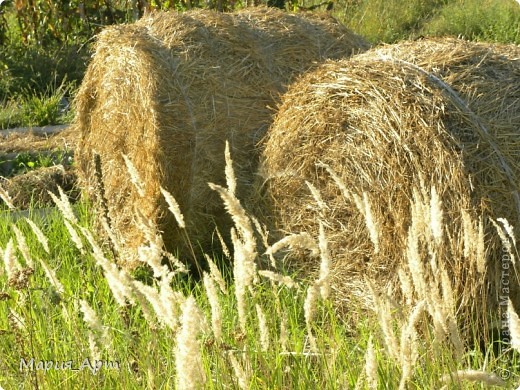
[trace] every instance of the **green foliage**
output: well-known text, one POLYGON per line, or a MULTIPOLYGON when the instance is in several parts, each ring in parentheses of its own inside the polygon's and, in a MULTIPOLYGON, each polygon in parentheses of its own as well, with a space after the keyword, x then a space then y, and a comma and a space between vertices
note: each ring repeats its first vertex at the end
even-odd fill
POLYGON ((419 31, 422 23, 427 19, 431 17, 434 11, 445 3, 445 0, 412 0, 408 1, 392 0, 347 0, 343 10, 339 13, 341 17, 350 28, 364 36, 372 42, 392 42, 412 36, 419 31))
POLYGON ((336 8, 336 13, 350 28, 364 36, 374 43, 383 42, 391 43, 402 39, 409 39, 421 35, 446 35, 457 36, 461 35, 469 39, 518 43, 520 38, 520 6, 513 0, 411 0, 406 2, 398 0, 346 0, 336 8))
POLYGON ((463 36, 468 39, 515 43, 520 43, 520 6, 513 0, 459 0, 450 2, 438 12, 433 19, 424 25, 423 30, 426 34, 433 35, 448 35, 463 36))
POLYGON ((43 47, 35 45, 26 47, 19 43, 0 47, 0 104, 18 95, 36 94, 41 95, 49 94, 50 90, 56 90, 61 85, 66 83, 68 88, 78 85, 83 76, 88 59, 88 49, 84 46, 51 46, 43 47))
POLYGON ((68 84, 64 84, 54 89, 49 87, 46 92, 42 93, 35 91, 26 91, 7 101, 0 109, 0 129, 4 129, 23 126, 41 126, 61 124, 70 122, 72 119, 72 114, 69 109, 67 97, 73 89, 73 84, 68 84))
POLYGON ((12 175, 22 174, 36 169, 54 166, 58 164, 71 165, 71 158, 68 157, 66 152, 60 151, 51 153, 34 153, 22 152, 17 155, 13 162, 13 170, 12 175))

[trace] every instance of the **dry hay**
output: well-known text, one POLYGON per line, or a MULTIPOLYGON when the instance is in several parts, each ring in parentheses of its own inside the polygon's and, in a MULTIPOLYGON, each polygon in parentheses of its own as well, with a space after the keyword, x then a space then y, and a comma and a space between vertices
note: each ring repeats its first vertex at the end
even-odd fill
POLYGON ((207 182, 224 183, 224 142, 229 139, 237 173, 239 195, 244 196, 250 185, 256 161, 255 144, 263 135, 271 119, 272 110, 285 86, 294 76, 307 70, 325 58, 343 58, 354 52, 368 48, 366 41, 352 33, 329 17, 310 15, 306 17, 266 8, 256 8, 228 14, 200 10, 183 13, 159 13, 144 18, 135 24, 107 28, 98 37, 93 58, 89 66, 75 103, 77 111, 76 126, 81 135, 77 161, 86 189, 95 197, 96 188, 92 160, 94 151, 101 156, 103 179, 112 227, 126 252, 121 256, 128 265, 133 266, 135 249, 144 242, 143 233, 137 225, 136 209, 148 220, 159 223, 168 250, 186 252, 185 234, 179 230, 159 191, 161 185, 175 196, 187 223, 187 235, 195 247, 211 240, 215 221, 222 231, 228 231, 230 219, 225 213, 218 195, 209 189, 207 182), (144 186, 144 194, 140 196, 130 182, 121 154, 126 154, 136 167, 144 186))
POLYGON ((0 130, 0 154, 19 152, 29 152, 49 150, 74 150, 78 140, 77 134, 72 127, 58 133, 50 135, 34 133, 30 131, 26 132, 12 133, 5 135, 0 130))
MULTIPOLYGON (((406 248, 411 221, 411 201, 419 199, 427 205, 425 210, 428 215, 431 186, 435 187, 443 206, 445 227, 442 249, 437 248, 442 269, 447 270, 460 300, 460 313, 483 318, 482 311, 495 309, 505 286, 502 246, 490 218, 505 218, 520 231, 518 188, 520 169, 520 48, 516 46, 495 46, 452 39, 427 39, 374 49, 348 60, 327 63, 298 80, 284 96, 278 113, 266 136, 261 168, 264 202, 257 209, 275 230, 284 234, 305 231, 317 238, 320 219, 324 223, 333 259, 334 285, 338 301, 364 300, 368 294, 362 279, 366 276, 375 279, 381 288, 399 291, 398 268, 406 268, 411 247, 406 248), (487 274, 478 269, 478 226, 468 220, 477 221, 481 214, 486 243, 487 274), (345 186, 342 191, 324 166, 329 166, 345 186), (312 195, 306 180, 319 191, 320 199, 312 195)), ((293 266, 316 269, 319 261, 302 254, 293 259, 293 266)), ((519 305, 517 273, 509 269, 511 293, 519 305)), ((428 258, 429 245, 422 236, 417 247, 428 258)))
POLYGON ((79 195, 79 191, 76 185, 76 176, 74 170, 66 169, 61 165, 56 166, 40 168, 13 177, 9 179, 3 179, 1 185, 4 190, 10 195, 14 208, 24 210, 33 207, 54 207, 55 205, 49 193, 49 191, 58 196, 59 196, 58 186, 62 188, 64 192, 68 195, 71 202, 77 201, 79 195))

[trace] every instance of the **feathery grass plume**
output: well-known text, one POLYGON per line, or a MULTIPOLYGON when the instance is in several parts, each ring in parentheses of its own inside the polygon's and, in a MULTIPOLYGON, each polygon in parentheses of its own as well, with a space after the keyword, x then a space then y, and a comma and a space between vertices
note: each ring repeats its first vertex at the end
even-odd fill
POLYGON ((57 277, 54 271, 47 265, 43 259, 39 258, 38 259, 45 273, 47 278, 58 294, 61 296, 63 295, 65 291, 64 287, 57 277))
MULTIPOLYGON (((231 158, 226 157, 226 180, 229 188, 227 189, 212 183, 208 183, 211 189, 217 191, 224 202, 224 204, 234 223, 235 227, 231 229, 231 234, 234 250, 234 256, 233 269, 235 284, 235 294, 237 301, 237 307, 239 318, 240 327, 245 333, 246 327, 246 317, 245 302, 246 290, 254 283, 256 276, 256 265, 255 261, 257 257, 256 245, 256 241, 251 221, 244 209, 235 195, 236 194, 229 189, 233 189, 236 181, 234 177, 231 158)), ((226 141, 226 148, 229 149, 229 145, 226 141)))
POLYGON ((24 318, 12 308, 9 308, 9 312, 8 317, 11 321, 10 320, 10 324, 20 331, 25 331, 26 329, 26 324, 24 318))
MULTIPOLYGON (((510 242, 509 246, 506 246, 509 252, 511 264, 515 265, 516 259, 515 253, 517 253, 516 246, 516 242, 515 235, 513 229, 513 228, 505 218, 497 218, 497 221, 501 222, 503 226, 503 228, 509 238, 508 242, 510 242)), ((503 242, 506 240, 501 237, 501 238, 503 242)))
POLYGON ((224 279, 220 271, 217 266, 211 258, 211 257, 206 254, 204 254, 206 260, 209 266, 210 270, 210 275, 213 279, 218 285, 220 289, 223 294, 227 294, 228 293, 225 280, 224 279))
POLYGON ((427 285, 424 267, 419 250, 419 237, 420 233, 417 225, 417 220, 412 213, 412 222, 408 232, 406 244, 406 255, 408 266, 412 279, 414 288, 420 298, 428 295, 426 285, 427 285))
POLYGON ((515 235, 513 230, 513 226, 510 225, 507 219, 503 218, 497 218, 497 221, 501 222, 504 227, 504 229, 509 237, 513 243, 514 246, 516 246, 516 242, 515 235))
POLYGON ((19 229, 15 224, 11 225, 11 226, 15 234, 16 239, 18 248, 28 267, 34 268, 34 263, 31 257, 29 247, 28 249, 27 242, 25 236, 19 229))
POLYGON ((180 228, 186 228, 185 224, 184 217, 180 209, 180 207, 178 203, 171 193, 166 190, 165 190, 161 185, 160 190, 167 203, 169 207, 169 211, 172 213, 176 220, 180 228))
POLYGON ((144 183, 143 183, 137 170, 132 162, 127 155, 123 154, 122 154, 126 167, 130 177, 131 183, 133 184, 137 191, 140 197, 145 197, 144 183))
POLYGON ((288 247, 291 251, 295 248, 307 249, 311 252, 312 256, 319 256, 319 246, 309 233, 303 232, 296 234, 292 234, 284 237, 272 245, 268 247, 265 253, 267 255, 272 255, 276 253, 282 249, 288 247))
POLYGON ((379 241, 380 233, 379 228, 375 220, 367 193, 364 191, 362 197, 356 194, 350 194, 358 210, 365 219, 365 224, 369 233, 370 239, 374 246, 374 251, 376 254, 379 253, 379 241))
POLYGON ((80 309, 83 314, 84 320, 89 328, 93 333, 98 346, 100 350, 105 349, 111 351, 111 340, 108 333, 108 329, 104 326, 96 313, 86 300, 80 299, 80 309))
POLYGON ((222 313, 219 302, 217 290, 214 279, 211 275, 204 272, 203 282, 208 300, 210 304, 211 310, 211 318, 212 330, 216 341, 221 343, 222 339, 222 313))
POLYGON ((0 187, 0 199, 3 200, 9 209, 14 210, 15 208, 13 201, 8 192, 1 186, 0 187))
POLYGON ((430 211, 430 226, 433 238, 436 244, 440 246, 442 242, 443 232, 443 217, 442 202, 440 199, 435 186, 431 186, 430 211))
POLYGON ((400 285, 402 293, 406 300, 406 305, 410 306, 412 303, 414 299, 414 288, 409 274, 400 267, 398 270, 398 276, 400 281, 400 285))
MULTIPOLYGON (((441 278, 441 284, 443 293, 442 297, 448 332, 449 337, 453 345, 456 358, 461 359, 464 353, 464 346, 457 323, 456 306, 454 294, 449 276, 445 268, 439 271, 441 278)), ((439 276, 435 276, 436 279, 439 276)))
POLYGON ((253 258, 247 255, 250 253, 237 236, 234 227, 231 231, 231 236, 235 251, 233 269, 235 285, 235 295, 237 302, 237 309, 240 327, 244 333, 246 330, 246 318, 247 314, 246 309, 246 298, 247 290, 253 283, 256 271, 256 265, 253 258))
POLYGON ((101 226, 109 239, 110 244, 112 245, 113 251, 115 251, 114 255, 122 253, 121 248, 120 242, 116 236, 115 232, 111 228, 110 226, 108 217, 104 213, 100 213, 99 216, 99 220, 101 224, 101 226))
POLYGON ((383 302, 373 283, 368 278, 365 281, 371 296, 374 303, 373 307, 378 317, 380 326, 384 336, 385 345, 389 356, 393 358, 396 362, 400 362, 400 353, 398 340, 393 328, 392 309, 388 299, 385 298, 383 302))
POLYGON ((509 298, 508 302, 508 306, 507 310, 508 314, 508 325, 511 341, 511 347, 515 349, 520 353, 520 319, 514 308, 511 300, 509 298))
POLYGON ((512 241, 516 249, 516 242, 513 234, 512 229, 506 220, 501 218, 496 220, 502 223, 503 227, 499 226, 491 217, 490 219, 498 233, 501 240, 502 244, 507 251, 509 256, 510 256, 510 260, 511 264, 515 264, 515 257, 513 252, 513 248, 510 242, 512 241), (510 240, 511 237, 511 241, 510 240))
POLYGON ((478 225, 478 236, 476 246, 476 260, 477 270, 480 274, 484 274, 486 272, 487 266, 485 250, 485 245, 484 224, 480 215, 478 225))
POLYGON ((175 272, 178 273, 188 273, 188 269, 187 269, 185 264, 184 264, 175 256, 171 253, 167 251, 163 251, 163 255, 168 259, 170 265, 175 267, 175 272))
POLYGON ((328 249, 328 244, 326 236, 323 222, 319 220, 319 245, 321 257, 319 276, 319 279, 315 282, 319 285, 321 298, 325 300, 329 297, 330 293, 330 274, 331 262, 330 253, 328 249))
POLYGON ((315 282, 312 285, 308 287, 305 301, 304 302, 304 314, 309 342, 310 346, 312 352, 318 352, 316 340, 312 332, 312 323, 314 319, 316 313, 316 309, 318 298, 320 292, 319 287, 315 282))
POLYGON ((465 258, 468 258, 474 254, 474 250, 476 247, 474 246, 478 239, 478 233, 477 233, 470 215, 465 209, 461 209, 461 215, 463 224, 464 244, 464 250, 463 254, 465 258))
POLYGON ((412 224, 415 223, 415 230, 418 232, 426 232, 429 224, 430 210, 428 194, 424 187, 423 179, 420 177, 420 188, 414 187, 412 191, 411 215, 412 219, 412 224))
POLYGON ((282 313, 280 322, 279 343, 280 348, 282 352, 287 352, 288 348, 289 337, 288 330, 288 321, 286 313, 282 313))
POLYGON ((365 358, 365 373, 367 380, 367 385, 368 389, 373 390, 377 390, 378 386, 378 369, 377 358, 372 335, 370 335, 369 339, 366 353, 365 358))
POLYGON ((402 372, 400 382, 399 389, 406 389, 406 385, 411 376, 419 354, 418 335, 416 329, 417 324, 425 310, 426 303, 423 299, 414 308, 409 317, 407 324, 401 329, 400 350, 400 363, 402 372))
POLYGON ((459 370, 445 375, 442 378, 442 382, 447 384, 453 382, 454 380, 458 382, 462 381, 477 382, 490 386, 506 387, 506 383, 499 377, 496 374, 478 370, 459 370))
POLYGON ((15 280, 17 276, 16 276, 18 272, 22 270, 22 267, 19 262, 15 254, 14 247, 13 239, 9 239, 9 240, 4 250, 4 255, 3 255, 5 270, 9 281, 15 280))
POLYGON ((297 283, 289 276, 285 276, 275 272, 267 270, 261 270, 257 272, 259 275, 267 278, 272 281, 285 286, 288 288, 298 288, 298 283, 297 283))
MULTIPOLYGON (((155 287, 153 287, 136 280, 132 280, 134 290, 143 295, 154 310, 156 317, 163 326, 166 326, 175 332, 178 328, 177 318, 179 313, 178 309, 183 298, 174 293, 169 284, 173 274, 161 277, 159 292, 155 287)), ((154 325, 154 320, 149 324, 154 325)), ((140 302, 142 307, 144 305, 140 302)))
POLYGON ((186 299, 184 295, 179 291, 173 290, 171 283, 173 278, 175 274, 173 271, 162 277, 159 282, 159 297, 163 307, 165 308, 167 319, 168 317, 167 323, 170 327, 173 330, 177 329, 179 314, 180 316, 180 306, 184 303, 186 299))
POLYGON ((135 214, 137 218, 137 224, 144 235, 148 244, 139 246, 137 250, 138 254, 138 259, 145 264, 148 264, 154 272, 154 277, 160 277, 169 273, 168 265, 162 264, 164 243, 163 240, 162 235, 158 232, 157 227, 152 221, 146 219, 142 213, 138 210, 136 210, 135 214))
POLYGON ((249 370, 243 368, 234 355, 233 351, 229 351, 228 355, 236 377, 237 378, 240 389, 245 390, 249 390, 249 386, 251 379, 251 374, 248 372, 249 370))
POLYGON ((313 184, 306 180, 305 182, 310 191, 320 210, 322 212, 330 208, 327 205, 323 200, 319 191, 313 184))
POLYGON ((77 232, 70 222, 66 219, 63 220, 63 221, 66 228, 72 240, 76 247, 82 254, 85 253, 83 242, 81 238, 78 234, 77 232))
POLYGON ((217 228, 216 227, 215 231, 217 235, 219 242, 220 242, 223 253, 226 258, 231 259, 231 255, 229 249, 222 236, 219 229, 217 228))
POLYGON ((176 340, 177 341, 175 355, 177 389, 181 390, 188 389, 196 389, 203 388, 206 381, 205 373, 203 369, 201 351, 200 345, 197 339, 198 334, 202 330, 203 316, 195 301, 194 296, 189 296, 182 305, 181 328, 177 335, 176 340))
POLYGON ((96 361, 101 360, 101 352, 95 337, 92 331, 88 331, 88 339, 89 343, 90 357, 92 361, 96 361))
POLYGON ((259 331, 261 350, 266 353, 269 349, 270 342, 269 333, 269 329, 265 315, 260 305, 256 304, 255 306, 258 319, 259 327, 259 331))
POLYGON ((229 141, 226 140, 225 147, 225 172, 226 182, 228 189, 232 194, 236 194, 236 188, 237 186, 235 174, 232 166, 233 162, 230 154, 229 141))
POLYGON ((126 307, 127 300, 132 304, 136 303, 133 299, 134 295, 132 279, 127 272, 118 268, 116 264, 108 260, 88 229, 80 227, 82 233, 89 243, 92 248, 93 255, 96 262, 103 270, 110 289, 112 292, 117 303, 122 307, 126 307))
POLYGON ((6 189, 4 189, 0 184, 0 199, 2 199, 6 205, 10 210, 12 210, 16 209, 16 208, 13 203, 13 200, 9 194, 6 189))
POLYGON ((50 248, 49 250, 48 240, 44 233, 41 230, 31 219, 27 218, 25 218, 25 220, 30 226, 35 235, 36 235, 37 239, 44 249, 46 253, 50 254, 50 248))
POLYGON ((333 180, 340 190, 342 194, 346 200, 352 200, 352 195, 348 189, 343 181, 329 165, 321 162, 315 164, 319 167, 321 167, 325 168, 328 173, 329 173, 333 180))
POLYGON ((60 196, 62 193, 63 195, 60 200, 53 192, 47 191, 50 196, 64 217, 64 218, 75 224, 79 223, 78 222, 77 218, 74 213, 66 195, 64 194, 62 189, 59 186, 58 188, 60 192, 60 196))

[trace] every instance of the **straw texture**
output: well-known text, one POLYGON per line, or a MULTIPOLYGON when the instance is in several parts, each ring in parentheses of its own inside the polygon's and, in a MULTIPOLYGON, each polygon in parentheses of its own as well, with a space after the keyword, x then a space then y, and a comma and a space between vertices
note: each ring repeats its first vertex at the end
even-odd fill
MULTIPOLYGON (((398 271, 408 259, 428 250, 436 255, 430 262, 447 270, 457 296, 459 313, 479 316, 487 310, 496 310, 500 300, 504 261, 501 241, 490 219, 505 217, 514 225, 519 226, 518 184, 520 177, 520 48, 516 46, 496 46, 453 39, 425 39, 374 49, 347 60, 330 61, 298 80, 284 96, 277 115, 265 138, 259 187, 263 193, 263 198, 256 210, 273 230, 281 234, 307 232, 317 238, 320 220, 324 223, 333 260, 334 285, 338 302, 349 302, 353 299, 366 300, 365 276, 377 280, 383 290, 399 291, 398 271), (424 222, 432 227, 429 245, 419 231, 412 231, 412 204, 418 199, 432 207, 424 222), (472 240, 477 246, 478 226, 467 221, 478 221, 480 216, 484 230, 486 271, 479 262, 476 249, 470 253, 469 246, 472 240), (416 246, 409 246, 413 237, 416 246)), ((293 265, 315 273, 320 260, 302 254, 293 258, 293 265)), ((518 280, 512 272, 509 283, 512 296, 518 297, 518 280)))
POLYGON ((75 102, 77 112, 76 125, 81 137, 77 158, 84 188, 94 196, 93 151, 101 156, 109 212, 115 231, 127 252, 124 261, 132 265, 134 249, 145 240, 135 222, 136 208, 147 219, 157 223, 164 234, 164 240, 169 250, 187 253, 186 235, 179 231, 174 218, 167 211, 167 205, 160 193, 161 186, 173 194, 186 220, 186 231, 194 247, 211 241, 215 225, 227 233, 230 221, 217 194, 209 189, 207 182, 224 184, 224 142, 229 140, 237 174, 239 196, 246 196, 257 161, 256 143, 264 134, 271 120, 272 109, 292 78, 327 58, 341 58, 369 47, 365 40, 349 31, 329 17, 292 15, 275 9, 253 8, 230 14, 199 10, 182 13, 158 13, 144 18, 132 25, 109 27, 98 36, 93 57, 75 102), (121 154, 126 154, 136 168, 144 185, 141 197, 131 184, 121 154))

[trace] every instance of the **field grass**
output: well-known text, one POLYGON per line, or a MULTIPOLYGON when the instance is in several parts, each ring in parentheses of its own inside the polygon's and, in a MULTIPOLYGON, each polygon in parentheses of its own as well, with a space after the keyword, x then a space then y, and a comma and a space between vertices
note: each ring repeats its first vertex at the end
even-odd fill
MULTIPOLYGON (((129 273, 116 265, 117 255, 95 233, 93 208, 85 199, 70 211, 52 213, 44 218, 28 215, 43 235, 22 218, 13 223, 16 211, 0 211, 0 338, 0 388, 47 389, 61 388, 138 389, 142 388, 275 389, 311 388, 338 389, 358 388, 477 389, 495 385, 511 389, 520 386, 520 333, 512 311, 510 323, 499 323, 495 335, 487 340, 464 340, 464 349, 458 348, 458 335, 444 331, 434 308, 424 303, 402 303, 378 290, 365 292, 373 310, 360 306, 337 309, 333 290, 328 296, 327 252, 322 249, 322 271, 316 280, 303 278, 282 266, 284 257, 278 253, 276 267, 262 270, 273 259, 259 249, 249 215, 235 227, 238 235, 231 255, 215 254, 211 257, 216 266, 199 281, 173 267, 174 273, 161 269, 160 239, 143 250, 143 266, 129 273)), ((471 39, 520 43, 520 8, 514 1, 434 0, 404 2, 395 0, 346 0, 336 4, 334 13, 350 27, 376 43, 429 35, 462 35, 471 39)), ((0 52, 0 128, 66 122, 72 117, 62 118, 56 98, 63 97, 64 89, 48 87, 63 85, 63 80, 79 81, 85 66, 85 47, 41 48, 10 45, 0 52)), ((447 316, 459 325, 467 319, 458 318, 452 307, 446 309, 447 316)), ((233 212, 244 215, 234 196, 230 194, 233 212)), ((312 238, 324 249, 327 235, 312 238)), ((65 94, 73 94, 74 84, 65 94)))
MULTIPOLYGON (((273 257, 256 251, 260 247, 253 234, 253 224, 230 189, 215 186, 236 218, 233 267, 225 254, 215 256, 202 281, 195 281, 182 272, 182 264, 162 268, 159 241, 152 241, 141 253, 142 267, 130 273, 116 265, 110 250, 95 238, 92 209, 85 201, 72 207, 62 199, 56 200, 61 210, 43 219, 33 218, 38 232, 25 218, 13 224, 9 212, 0 218, 0 243, 4 265, 0 269, 0 385, 4 388, 84 388, 117 389, 135 388, 282 389, 322 387, 326 389, 369 388, 481 388, 491 384, 509 388, 520 385, 520 356, 511 346, 518 348, 514 326, 510 326, 513 343, 495 340, 495 345, 457 347, 457 335, 438 328, 425 301, 415 304, 400 304, 373 286, 366 294, 373 302, 374 311, 359 306, 338 311, 329 292, 328 260, 325 233, 314 239, 321 252, 322 264, 317 280, 303 280, 282 270, 258 265, 273 263, 273 257)), ((448 317, 461 321, 449 308, 445 308, 448 317)), ((280 245, 271 244, 266 252, 275 253, 280 245)))

